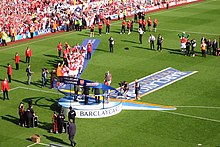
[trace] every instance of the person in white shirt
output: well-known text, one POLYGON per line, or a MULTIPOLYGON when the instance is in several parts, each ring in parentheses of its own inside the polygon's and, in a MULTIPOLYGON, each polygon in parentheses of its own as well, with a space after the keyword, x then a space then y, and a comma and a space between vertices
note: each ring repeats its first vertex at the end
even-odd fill
POLYGON ((149 40, 148 40, 150 44, 150 48, 151 50, 156 48, 154 48, 155 36, 152 34, 150 34, 149 40))
POLYGON ((139 33, 139 41, 141 45, 142 43, 142 37, 144 32, 141 27, 140 29, 139 27, 138 31, 139 33))

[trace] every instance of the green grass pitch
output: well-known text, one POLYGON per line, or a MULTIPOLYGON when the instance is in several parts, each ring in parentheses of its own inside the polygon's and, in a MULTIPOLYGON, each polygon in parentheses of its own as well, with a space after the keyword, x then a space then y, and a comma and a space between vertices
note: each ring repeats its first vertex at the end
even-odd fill
MULTIPOLYGON (((149 32, 145 33, 143 39, 143 44, 139 44, 137 32, 133 32, 129 35, 120 35, 121 20, 112 22, 110 35, 103 34, 102 37, 98 36, 97 27, 95 38, 100 38, 101 41, 98 47, 83 74, 82 78, 93 80, 103 81, 104 73, 109 69, 113 76, 112 87, 118 87, 118 82, 125 80, 130 82, 171 66, 181 71, 198 71, 197 73, 177 82, 143 97, 141 101, 151 103, 173 106, 177 106, 177 110, 173 111, 123 111, 119 114, 108 118, 92 119, 76 119, 77 131, 75 139, 78 147, 195 147, 201 144, 205 147, 213 147, 220 146, 220 74, 219 57, 209 55, 205 58, 201 57, 199 45, 200 39, 203 36, 212 40, 220 36, 220 1, 216 0, 206 0, 201 2, 146 14, 146 17, 150 16, 159 20, 158 29, 154 36, 156 36, 160 33, 164 37, 163 52, 150 51, 148 42, 149 32), (191 35, 189 39, 196 38, 197 42, 197 54, 195 58, 183 56, 179 51, 179 39, 176 34, 183 31, 191 35), (108 40, 111 34, 115 40, 114 53, 109 53, 108 40), (202 107, 186 107, 188 106, 204 106, 202 107), (127 46, 130 50, 124 50, 127 46)), ((13 70, 12 81, 10 86, 13 90, 9 92, 10 100, 3 101, 0 98, 0 147, 24 147, 33 144, 29 139, 32 134, 37 134, 41 135, 41 142, 47 144, 52 142, 68 146, 69 142, 67 134, 54 134, 48 132, 51 127, 51 117, 54 110, 56 110, 57 102, 63 95, 54 90, 47 88, 40 88, 41 72, 41 68, 45 67, 52 70, 56 64, 60 61, 57 57, 56 46, 60 40, 62 43, 67 42, 71 45, 82 42, 85 38, 89 38, 89 30, 84 30, 81 32, 67 32, 15 44, 0 48, 0 80, 7 76, 5 66, 9 63, 15 68, 13 59, 16 51, 21 55, 21 61, 25 60, 24 53, 27 46, 31 47, 33 51, 33 56, 31 60, 32 71, 35 72, 32 77, 33 84, 29 86, 25 84, 27 79, 25 71, 27 64, 21 62, 19 71, 13 70), (27 108, 27 99, 32 99, 35 112, 39 119, 39 127, 29 129, 18 126, 18 105, 22 100, 27 108)), ((37 147, 41 145, 33 145, 37 147)))

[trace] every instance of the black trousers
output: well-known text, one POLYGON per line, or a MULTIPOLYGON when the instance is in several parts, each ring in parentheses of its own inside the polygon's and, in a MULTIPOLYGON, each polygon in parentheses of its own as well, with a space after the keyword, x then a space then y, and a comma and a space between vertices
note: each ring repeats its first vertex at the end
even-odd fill
POLYGON ((30 34, 31 38, 33 38, 34 33, 32 31, 30 34))
POLYGON ((8 80, 10 84, 11 82, 11 75, 8 74, 8 80))
POLYGON ((74 147, 75 142, 74 139, 74 135, 69 135, 69 139, 72 147, 73 145, 74 147))
POLYGON ((19 63, 16 63, 16 70, 19 70, 19 63))
POLYGON ((142 38, 143 34, 139 34, 139 39, 141 45, 142 43, 142 38))
POLYGON ((26 56, 26 63, 30 63, 30 57, 26 56))
POLYGON ((91 52, 87 52, 87 58, 88 60, 91 59, 91 52))
POLYGON ((102 33, 102 29, 99 29, 99 35, 103 34, 102 33))
POLYGON ((106 33, 110 33, 110 26, 106 26, 106 33))
POLYGON ((122 26, 121 30, 122 31, 120 32, 125 34, 125 26, 122 26))
POLYGON ((150 41, 150 49, 154 49, 154 41, 150 41))
POLYGON ((162 44, 160 43, 158 44, 157 45, 157 50, 162 51, 162 44))
POLYGON ((3 90, 3 100, 5 100, 5 98, 9 99, 8 94, 8 90, 3 90))
POLYGON ((109 48, 110 48, 110 52, 114 53, 113 52, 113 45, 110 45, 109 48))

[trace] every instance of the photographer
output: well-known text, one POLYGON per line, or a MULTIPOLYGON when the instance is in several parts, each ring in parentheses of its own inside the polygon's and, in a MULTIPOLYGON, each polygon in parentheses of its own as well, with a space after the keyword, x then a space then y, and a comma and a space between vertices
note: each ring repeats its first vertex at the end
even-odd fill
POLYGON ((127 99, 127 95, 126 97, 128 90, 129 92, 129 88, 127 80, 126 82, 125 80, 123 84, 124 98, 127 99))
POLYGON ((49 73, 47 69, 45 68, 43 68, 42 71, 42 87, 45 87, 47 83, 47 78, 46 80, 47 77, 48 72, 49 73))

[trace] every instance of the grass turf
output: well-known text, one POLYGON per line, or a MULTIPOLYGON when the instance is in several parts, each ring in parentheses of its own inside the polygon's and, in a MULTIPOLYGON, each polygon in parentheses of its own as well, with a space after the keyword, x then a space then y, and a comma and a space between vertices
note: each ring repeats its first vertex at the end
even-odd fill
MULTIPOLYGON (((112 22, 110 35, 103 34, 101 37, 96 34, 95 38, 100 38, 101 42, 83 74, 82 78, 93 80, 103 81, 104 73, 109 69, 113 76, 112 87, 118 87, 118 82, 125 80, 130 82, 168 67, 172 67, 182 71, 197 71, 199 72, 173 84, 143 97, 141 101, 145 102, 176 106, 196 106, 219 107, 217 108, 201 108, 177 107, 176 111, 169 112, 153 111, 123 111, 118 115, 106 118, 98 119, 76 119, 77 127, 77 134, 75 138, 78 147, 89 147, 135 146, 139 147, 148 146, 157 147, 162 146, 167 147, 174 146, 193 147, 201 144, 208 147, 220 145, 220 131, 219 127, 220 119, 220 105, 219 94, 220 84, 219 74, 220 70, 219 61, 219 57, 209 56, 202 58, 200 53, 199 44, 201 36, 213 39, 218 39, 220 9, 220 1, 215 1, 206 1, 147 14, 146 17, 150 16, 159 20, 158 30, 155 35, 162 34, 164 38, 163 52, 158 52, 149 50, 148 38, 150 33, 148 31, 144 36, 142 45, 138 44, 138 32, 133 32, 129 35, 119 35, 120 29, 121 21, 112 22), (194 58, 182 56, 179 51, 179 41, 177 34, 183 31, 189 33, 191 38, 196 38, 197 42, 197 56, 194 58), (114 53, 109 53, 108 39, 111 34, 115 40, 114 53), (127 46, 130 50, 124 50, 127 46)), ((10 97, 10 101, 2 101, 0 104, 0 147, 26 146, 32 144, 29 139, 32 134, 36 133, 41 135, 41 142, 46 143, 54 142, 60 144, 69 145, 67 134, 54 134, 47 132, 51 127, 51 116, 57 105, 57 101, 62 95, 58 94, 56 90, 51 90, 47 88, 40 89, 41 72, 41 68, 45 67, 51 70, 60 61, 57 57, 56 46, 59 41, 66 42, 72 45, 76 43, 80 43, 89 36, 89 30, 83 30, 83 32, 73 32, 63 33, 34 40, 29 40, 25 43, 20 43, 0 48, 1 59, 0 68, 0 79, 6 78, 6 67, 8 62, 14 67, 13 57, 16 51, 21 55, 20 71, 13 70, 11 88, 23 87, 36 89, 40 91, 29 89, 19 88, 9 92, 10 97), (23 128, 18 126, 18 106, 20 101, 24 101, 26 108, 28 99, 33 99, 34 109, 39 118, 39 127, 35 128, 23 128), (24 63, 24 51, 27 46, 31 47, 33 51, 33 56, 31 59, 31 66, 34 73, 32 77, 33 84, 30 86, 26 85, 26 76, 25 69, 28 65, 24 63)))

